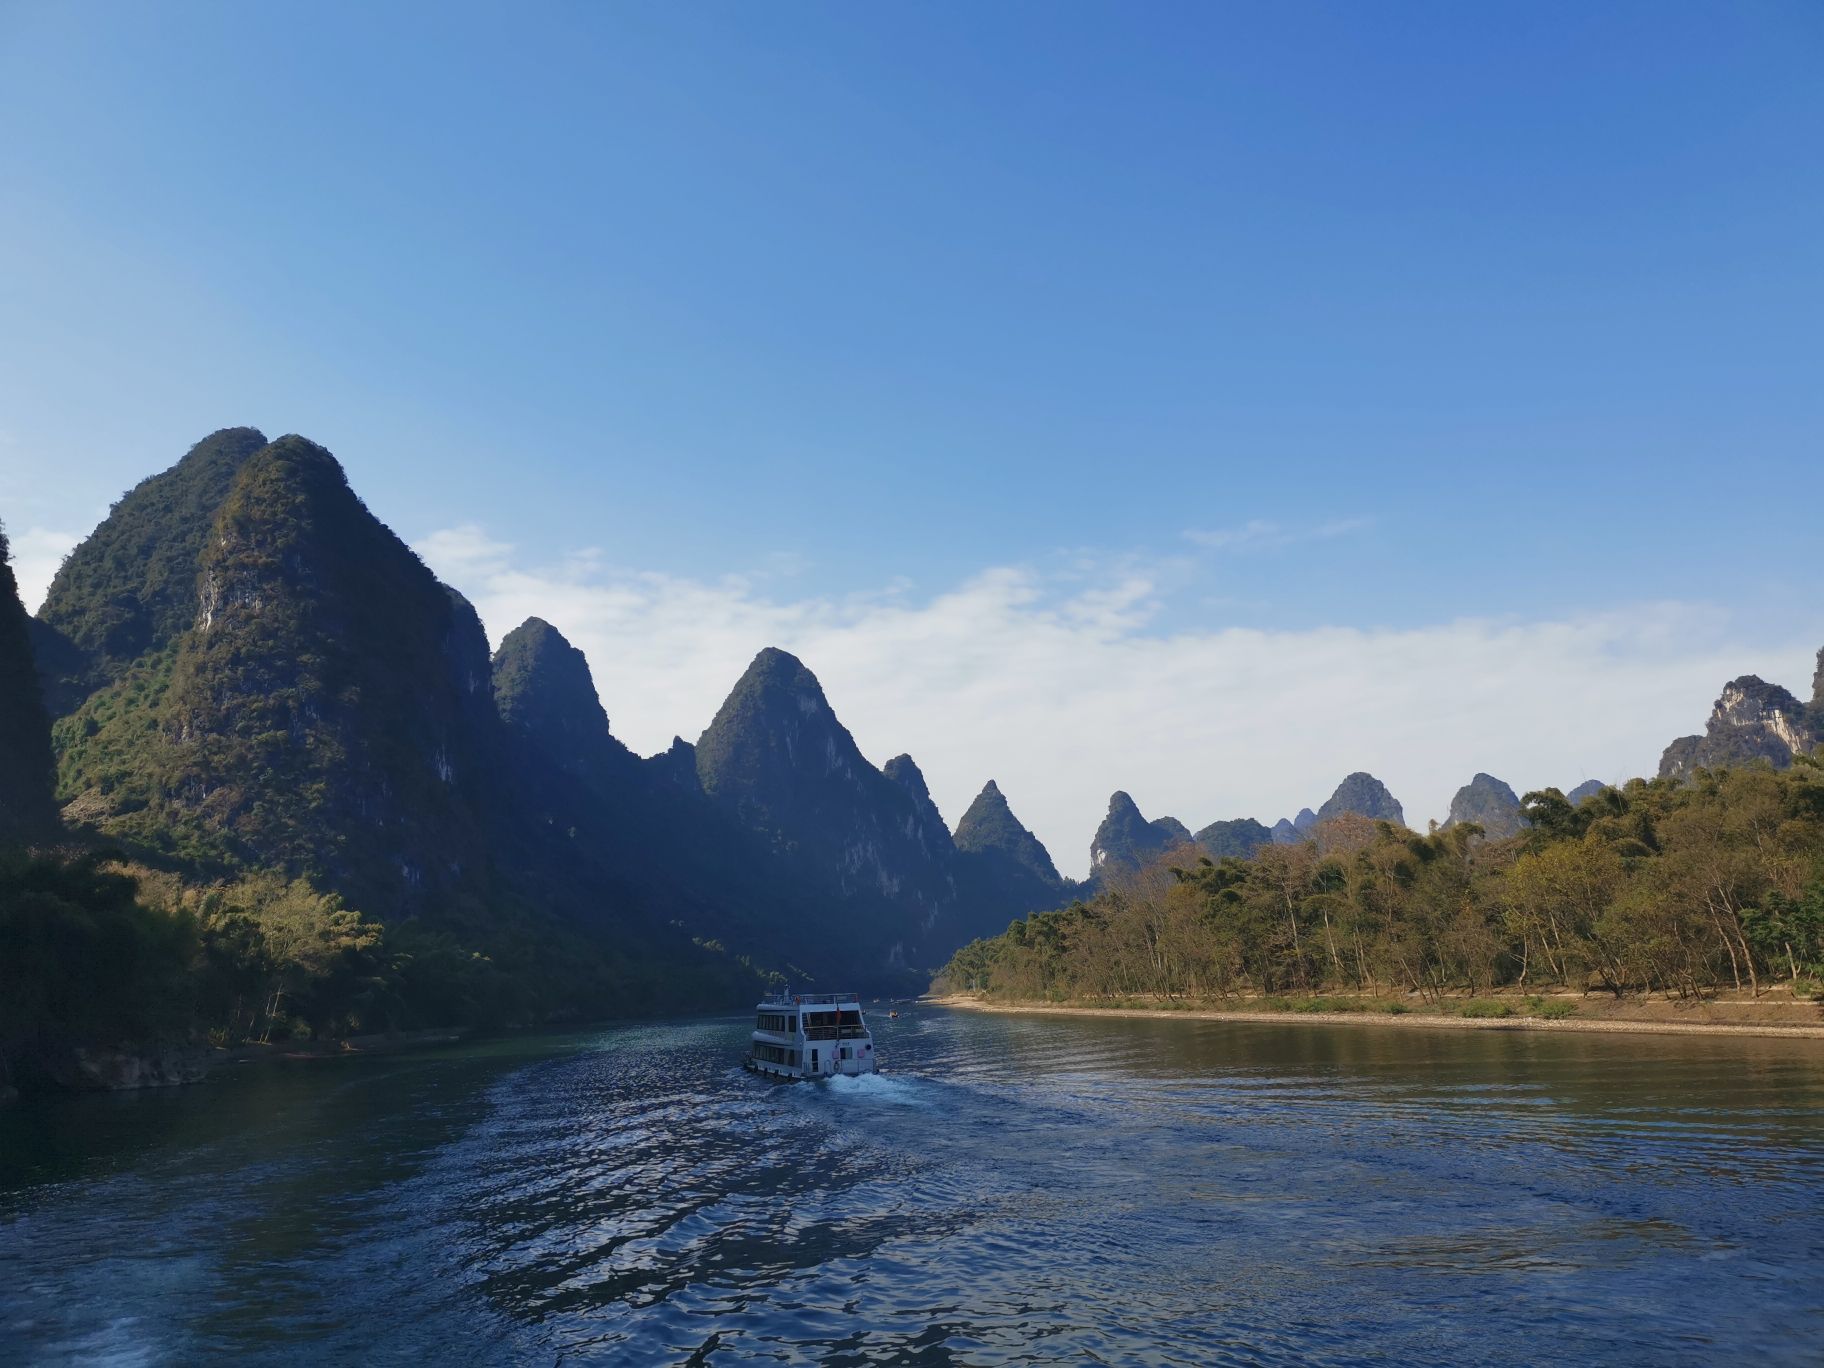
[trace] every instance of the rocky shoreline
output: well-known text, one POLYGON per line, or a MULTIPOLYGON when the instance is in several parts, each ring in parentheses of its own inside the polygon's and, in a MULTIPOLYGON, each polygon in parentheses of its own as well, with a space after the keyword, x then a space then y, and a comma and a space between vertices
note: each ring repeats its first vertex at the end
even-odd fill
POLYGON ((0 1084, 0 1105, 18 1101, 21 1097, 123 1091, 191 1085, 204 1082, 215 1069, 257 1063, 297 1062, 399 1052, 457 1043, 471 1033, 453 1029, 430 1029, 386 1035, 369 1035, 331 1041, 256 1043, 227 1048, 182 1041, 134 1046, 61 1046, 41 1052, 24 1071, 35 1085, 25 1090, 11 1084, 0 1084))

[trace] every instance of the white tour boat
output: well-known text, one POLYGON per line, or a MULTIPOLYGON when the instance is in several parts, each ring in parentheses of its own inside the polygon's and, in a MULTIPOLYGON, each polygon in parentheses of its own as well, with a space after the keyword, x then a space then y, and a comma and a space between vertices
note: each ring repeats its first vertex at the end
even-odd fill
POLYGON ((744 1067, 764 1075, 786 1080, 875 1073, 878 1067, 872 1040, 862 1014, 858 994, 800 994, 780 993, 758 1004, 756 1025, 744 1067))

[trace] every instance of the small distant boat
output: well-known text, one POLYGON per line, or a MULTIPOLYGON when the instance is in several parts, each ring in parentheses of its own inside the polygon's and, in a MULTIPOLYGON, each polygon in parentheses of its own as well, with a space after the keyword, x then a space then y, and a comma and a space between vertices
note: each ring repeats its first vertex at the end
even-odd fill
POLYGON ((897 1010, 891 1010, 889 1013, 889 1019, 897 1020, 900 1015, 897 1010))
POLYGON ((793 994, 781 993, 759 1003, 749 1052, 742 1063, 752 1072, 780 1079, 826 1078, 838 1075, 858 1075, 878 1072, 878 1062, 857 994, 793 994))

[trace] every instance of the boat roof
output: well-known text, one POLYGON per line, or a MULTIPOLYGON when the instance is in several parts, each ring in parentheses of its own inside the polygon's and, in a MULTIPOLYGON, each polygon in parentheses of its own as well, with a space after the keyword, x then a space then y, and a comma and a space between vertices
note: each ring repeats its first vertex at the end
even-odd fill
POLYGON ((760 1003, 759 1007, 790 1007, 799 1006, 860 1004, 859 994, 852 993, 809 993, 793 994, 783 993, 771 995, 760 1003))

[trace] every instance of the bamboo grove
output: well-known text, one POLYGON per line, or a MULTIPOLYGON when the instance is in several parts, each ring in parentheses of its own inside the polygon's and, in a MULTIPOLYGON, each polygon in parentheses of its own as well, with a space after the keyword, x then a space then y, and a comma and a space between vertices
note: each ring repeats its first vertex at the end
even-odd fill
POLYGON ((1318 993, 1442 995, 1545 988, 1694 997, 1729 988, 1757 994, 1778 983, 1804 989, 1824 973, 1824 761, 1802 756, 1793 767, 1701 771, 1689 782, 1635 780, 1572 806, 1556 788, 1526 794, 1524 832, 1495 842, 1468 823, 1423 834, 1353 816, 1328 823, 1303 844, 1266 846, 1250 858, 1213 860, 1186 846, 1066 908, 1014 922, 1003 935, 964 946, 938 976, 938 989, 1033 1001, 1141 996, 1210 999, 1242 994, 1318 993))

